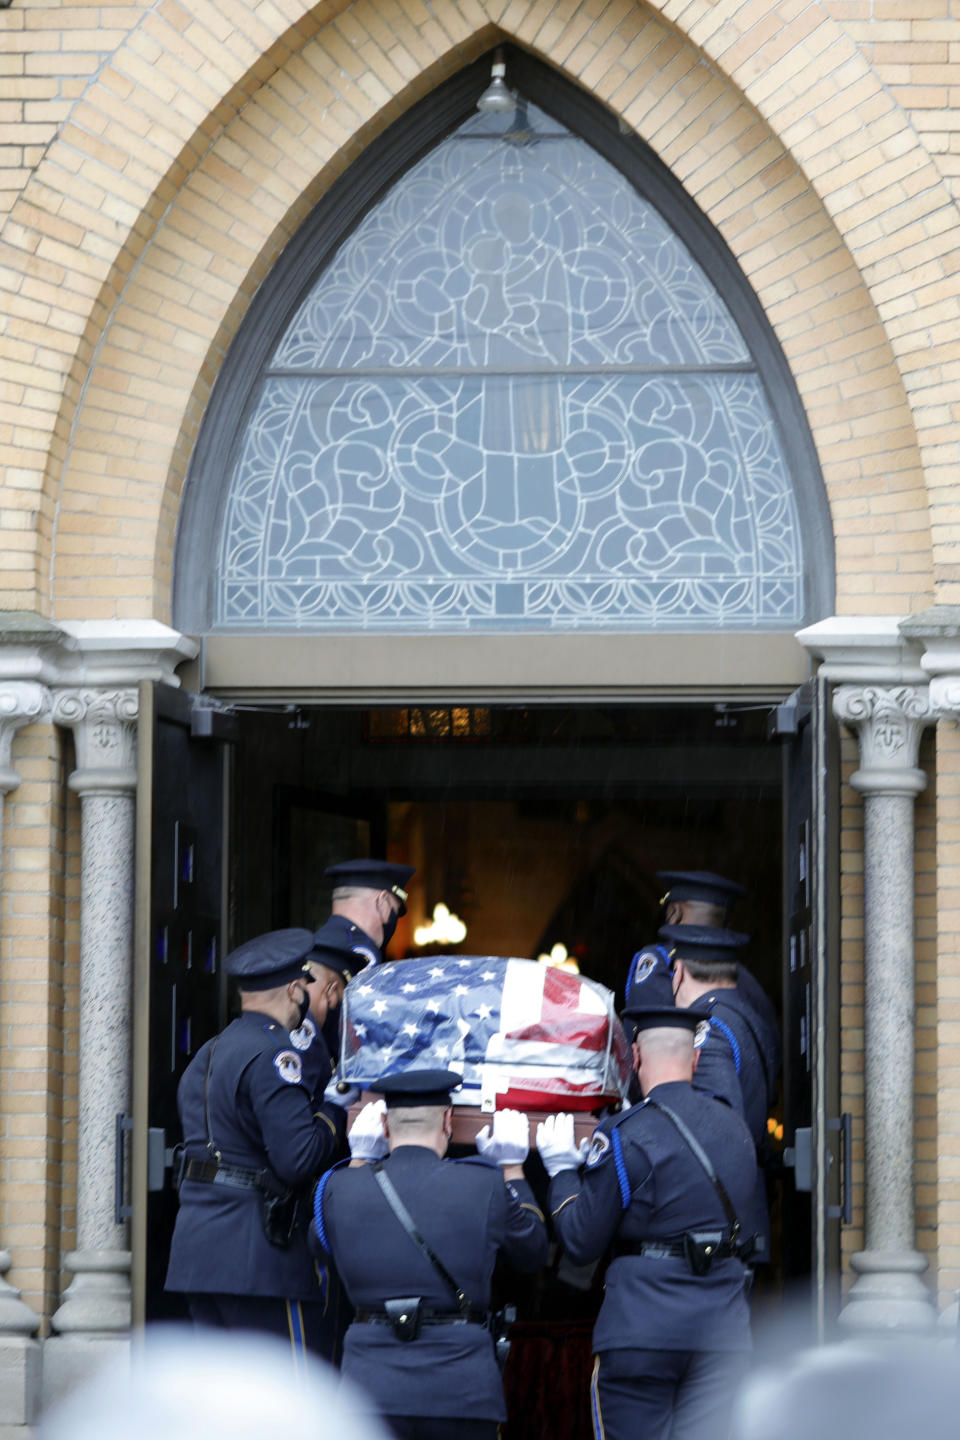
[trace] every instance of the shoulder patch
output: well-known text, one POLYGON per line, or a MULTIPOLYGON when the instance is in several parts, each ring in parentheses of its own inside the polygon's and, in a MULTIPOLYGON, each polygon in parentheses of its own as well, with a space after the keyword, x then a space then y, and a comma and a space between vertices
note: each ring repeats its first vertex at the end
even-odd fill
POLYGON ((697 1027, 694 1036, 694 1048, 697 1049, 701 1048, 709 1037, 711 1030, 711 1025, 709 1020, 702 1020, 697 1027))
POLYGON ((657 969, 660 957, 654 953, 648 952, 640 955, 632 980, 633 985, 641 984, 649 978, 657 969))
POLYGON ((312 1019, 308 1014, 299 1028, 290 1032, 290 1038, 291 1042, 297 1050, 304 1051, 310 1048, 317 1034, 317 1029, 312 1019))
POLYGON ((284 1050, 277 1053, 273 1059, 274 1066, 281 1079, 290 1084, 300 1083, 302 1072, 302 1063, 299 1055, 294 1050, 284 1050))
POLYGON ((363 960, 364 964, 361 968, 366 969, 379 963, 379 955, 369 947, 361 943, 353 943, 351 946, 351 951, 363 960))
POLYGON ((591 1168, 597 1165, 609 1153, 611 1144, 609 1136, 605 1132, 599 1131, 594 1134, 586 1161, 587 1168, 591 1168))

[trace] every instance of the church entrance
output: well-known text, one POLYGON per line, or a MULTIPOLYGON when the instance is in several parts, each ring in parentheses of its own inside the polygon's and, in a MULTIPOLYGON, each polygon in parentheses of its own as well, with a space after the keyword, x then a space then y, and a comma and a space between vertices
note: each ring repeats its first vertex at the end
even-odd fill
MULTIPOLYGON (((799 1288, 806 1320, 815 1331, 819 1291, 834 1284, 838 1223, 827 1214, 833 1194, 811 1203, 811 1150, 817 1054, 817 977, 829 954, 815 943, 815 881, 828 833, 814 821, 811 698, 801 692, 780 701, 620 704, 365 705, 239 704, 214 711, 182 694, 158 716, 153 825, 153 895, 149 1062, 150 1124, 175 1143, 175 1084, 196 1048, 228 1018, 230 1004, 219 960, 225 951, 257 932, 293 924, 315 926, 330 912, 321 871, 337 859, 375 853, 416 865, 408 912, 390 945, 390 959, 448 951, 533 958, 565 955, 621 998, 634 951, 656 938, 662 889, 658 869, 710 869, 734 878, 748 889, 730 923, 751 936, 744 958, 782 1015, 786 1066, 769 1119, 773 1262, 759 1282, 756 1305, 778 1312, 799 1288), (463 922, 466 936, 455 944, 434 928, 447 912, 463 922)), ((521 1298, 529 1325, 561 1319, 583 1340, 599 1299, 593 1280, 560 1268, 521 1298)), ((143 1309, 149 1319, 173 1313, 161 1287, 174 1204, 168 1174, 151 1196, 143 1309)))

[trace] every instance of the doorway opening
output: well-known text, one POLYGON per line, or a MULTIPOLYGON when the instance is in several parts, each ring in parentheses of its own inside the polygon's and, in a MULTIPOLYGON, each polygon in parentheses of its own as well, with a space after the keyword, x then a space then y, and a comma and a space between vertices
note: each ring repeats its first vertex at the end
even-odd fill
MULTIPOLYGON (((619 1008, 631 959, 641 946, 655 940, 661 918, 659 870, 712 869, 747 887, 729 923, 751 936, 743 957, 783 1019, 787 1108, 809 1106, 809 1066, 799 1049, 807 1032, 785 941, 784 875, 789 873, 789 793, 798 783, 767 703, 699 702, 601 704, 239 705, 233 710, 226 783, 229 804, 207 807, 219 844, 204 846, 201 819, 178 814, 191 793, 187 758, 177 760, 177 792, 166 789, 165 819, 174 841, 153 841, 164 854, 189 825, 197 851, 218 855, 224 837, 221 953, 257 933, 291 925, 318 926, 330 912, 322 870, 335 861, 371 853, 415 865, 407 910, 387 951, 389 960, 448 952, 536 959, 561 945, 583 973, 614 991, 619 1008), (441 903, 467 926, 460 943, 416 939, 441 903)), ((810 1207, 780 1163, 791 1123, 779 1096, 770 1114, 772 1263, 760 1285, 759 1303, 774 1306, 795 1287, 811 1284, 810 1207)), ((229 994, 219 974, 220 1012, 158 1019, 152 1031, 164 1039, 150 1059, 152 1094, 167 1096, 167 1115, 152 1107, 151 1123, 176 1134, 175 1082, 199 1046, 229 1018, 229 994)), ((600 1299, 560 1276, 561 1289, 529 1300, 583 1322, 600 1299)), ((157 1017, 169 991, 168 961, 156 962, 150 1009, 157 1017)), ((151 1274, 163 1283, 162 1224, 150 1224, 151 1274)), ((156 1290, 145 1298, 147 1316, 170 1315, 169 1299, 156 1290)), ((210 738, 192 742, 208 757, 210 738)))

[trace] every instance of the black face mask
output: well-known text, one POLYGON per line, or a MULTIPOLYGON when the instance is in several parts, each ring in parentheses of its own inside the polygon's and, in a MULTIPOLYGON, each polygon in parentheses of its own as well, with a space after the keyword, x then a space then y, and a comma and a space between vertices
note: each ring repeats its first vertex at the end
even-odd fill
POLYGON ((389 917, 383 924, 383 934, 380 948, 384 950, 395 932, 399 916, 391 907, 391 912, 389 917))
POLYGON ((304 993, 302 999, 298 1002, 299 1012, 299 1016, 297 1026, 290 1028, 298 1028, 303 1025, 309 1010, 310 1000, 309 989, 304 985, 304 993))

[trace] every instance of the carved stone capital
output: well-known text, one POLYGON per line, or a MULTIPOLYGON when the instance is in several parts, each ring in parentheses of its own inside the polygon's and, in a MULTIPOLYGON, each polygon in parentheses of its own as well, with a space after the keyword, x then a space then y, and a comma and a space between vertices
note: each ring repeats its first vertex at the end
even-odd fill
POLYGON ((844 685, 835 690, 833 701, 834 713, 838 721, 858 731, 861 765, 851 778, 851 784, 860 791, 917 795, 926 785, 926 774, 916 766, 923 727, 936 722, 940 712, 932 704, 927 685, 844 685))
POLYGON ((42 718, 49 709, 49 693, 42 685, 27 681, 0 681, 0 795, 4 795, 20 783, 20 777, 11 765, 12 743, 15 732, 24 726, 42 718))
POLYGON ((77 687, 54 692, 53 721, 73 730, 78 765, 68 781, 70 788, 80 793, 133 790, 136 783, 136 725, 139 701, 137 689, 89 689, 77 687))

